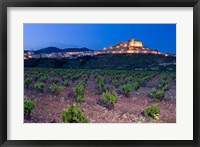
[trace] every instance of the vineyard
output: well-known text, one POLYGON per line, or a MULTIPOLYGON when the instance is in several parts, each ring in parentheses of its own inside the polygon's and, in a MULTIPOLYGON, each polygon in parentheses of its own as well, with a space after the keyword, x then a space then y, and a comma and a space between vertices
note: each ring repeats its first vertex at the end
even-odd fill
POLYGON ((24 122, 29 123, 176 123, 176 76, 175 72, 155 71, 143 71, 121 70, 106 70, 84 69, 72 69, 50 68, 24 68, 24 122))

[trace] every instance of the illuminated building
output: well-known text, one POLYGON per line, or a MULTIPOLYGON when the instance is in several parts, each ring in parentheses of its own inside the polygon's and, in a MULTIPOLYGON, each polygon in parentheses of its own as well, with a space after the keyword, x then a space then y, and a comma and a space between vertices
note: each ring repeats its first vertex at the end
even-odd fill
POLYGON ((107 53, 131 53, 129 54, 136 53, 145 53, 154 54, 158 54, 158 51, 156 50, 151 50, 148 48, 144 47, 141 41, 137 41, 133 38, 127 42, 120 42, 120 43, 115 45, 108 48, 106 48, 103 50, 107 53))

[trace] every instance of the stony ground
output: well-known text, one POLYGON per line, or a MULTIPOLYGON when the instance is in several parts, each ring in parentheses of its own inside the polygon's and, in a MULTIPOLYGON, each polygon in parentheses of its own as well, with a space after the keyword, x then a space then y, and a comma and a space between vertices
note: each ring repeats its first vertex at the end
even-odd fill
MULTIPOLYGON (((84 111, 90 123, 150 123, 154 122, 165 123, 176 123, 176 85, 174 81, 168 76, 168 82, 171 89, 165 93, 165 98, 160 102, 156 102, 152 96, 150 95, 152 87, 156 86, 160 80, 160 76, 156 76, 145 84, 145 87, 141 87, 138 91, 132 91, 129 97, 124 96, 121 92, 113 87, 112 89, 118 93, 119 98, 119 102, 116 104, 114 104, 114 109, 109 110, 97 104, 97 100, 102 98, 102 94, 96 94, 96 86, 92 78, 89 80, 86 87, 86 94, 84 95, 85 101, 84 103, 76 103, 76 105, 80 106, 84 111), (144 109, 152 105, 158 105, 161 110, 160 119, 156 121, 149 117, 143 115, 144 109)), ((74 103, 73 96, 73 90, 71 86, 64 89, 64 91, 57 94, 52 94, 47 90, 42 93, 34 90, 30 88, 25 90, 25 95, 32 99, 36 102, 36 106, 35 110, 31 114, 31 118, 23 120, 27 123, 49 123, 54 122, 61 123, 61 112, 66 108, 70 107, 74 103)))

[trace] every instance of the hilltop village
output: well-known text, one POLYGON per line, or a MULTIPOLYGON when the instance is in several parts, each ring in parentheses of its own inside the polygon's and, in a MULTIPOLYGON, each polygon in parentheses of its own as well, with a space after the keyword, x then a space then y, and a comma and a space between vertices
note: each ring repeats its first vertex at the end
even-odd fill
POLYGON ((141 41, 136 41, 133 37, 130 41, 129 39, 127 43, 125 42, 120 42, 119 44, 112 46, 108 48, 105 48, 105 53, 141 53, 141 54, 143 53, 158 54, 158 51, 156 50, 151 50, 148 48, 144 47, 141 41))
POLYGON ((143 46, 142 42, 140 41, 136 41, 133 37, 132 39, 127 41, 128 42, 121 42, 115 45, 105 48, 102 50, 93 50, 69 51, 56 51, 56 52, 52 50, 52 51, 45 52, 45 51, 41 53, 38 53, 34 51, 29 51, 24 53, 24 60, 27 60, 33 58, 37 58, 35 59, 42 58, 46 58, 59 59, 66 58, 70 59, 85 56, 93 56, 101 54, 158 54, 166 56, 175 56, 177 55, 166 53, 162 53, 157 51, 159 50, 153 50, 143 46))

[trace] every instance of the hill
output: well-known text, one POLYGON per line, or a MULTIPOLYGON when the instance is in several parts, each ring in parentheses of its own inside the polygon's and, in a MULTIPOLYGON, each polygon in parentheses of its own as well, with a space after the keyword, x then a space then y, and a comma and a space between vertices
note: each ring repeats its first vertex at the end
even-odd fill
MULTIPOLYGON (((36 51, 32 51, 36 54, 39 54, 44 53, 48 54, 52 53, 65 52, 79 52, 90 51, 94 51, 92 50, 84 47, 82 48, 68 48, 62 49, 55 47, 46 47, 48 48, 43 48, 36 51)), ((24 53, 28 52, 28 50, 25 50, 24 53)))
POLYGON ((56 47, 46 47, 48 48, 43 48, 36 51, 36 53, 40 54, 43 53, 47 53, 50 54, 48 53, 58 52, 62 52, 62 49, 60 49, 56 47))
POLYGON ((175 71, 176 69, 176 57, 169 57, 171 56, 166 57, 162 55, 146 54, 100 54, 102 55, 80 57, 75 59, 45 59, 43 58, 39 59, 35 59, 25 60, 24 62, 24 66, 27 67, 39 67, 60 68, 81 69, 107 69, 128 70, 147 70, 164 71, 162 70, 175 71))

